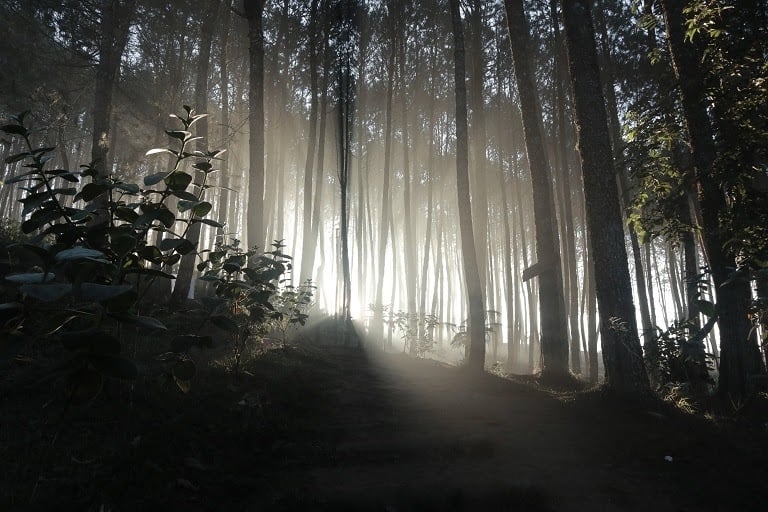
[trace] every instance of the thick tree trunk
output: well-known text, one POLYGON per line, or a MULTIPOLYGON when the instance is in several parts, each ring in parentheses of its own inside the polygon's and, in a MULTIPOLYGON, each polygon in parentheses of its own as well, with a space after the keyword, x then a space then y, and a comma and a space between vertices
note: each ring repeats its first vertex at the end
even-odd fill
POLYGON ((485 359, 485 336, 483 296, 476 256, 469 185, 468 164, 467 103, 464 38, 462 22, 459 10, 459 0, 450 0, 454 48, 454 69, 456 112, 457 174, 457 190, 459 210, 459 217, 464 276, 467 292, 467 302, 469 310, 468 343, 467 366, 474 371, 483 371, 485 359))
POLYGON ((373 317, 372 334, 376 342, 383 336, 383 286, 387 240, 390 202, 389 198, 392 143, 392 117, 394 88, 395 48, 391 46, 387 66, 387 89, 385 123, 385 138, 384 163, 382 189, 382 199, 380 213, 380 223, 378 247, 377 269, 378 273, 375 286, 376 292, 373 317))
POLYGON ((615 172, 604 99, 602 94, 592 20, 588 0, 564 0, 562 4, 566 41, 577 129, 578 148, 581 158, 585 195, 587 224, 592 245, 597 299, 600 312, 602 344, 607 386, 618 394, 639 395, 649 393, 649 384, 637 330, 624 237, 623 224, 615 178, 615 172))
MULTIPOLYGON (((221 136, 220 148, 228 149, 230 141, 229 115, 230 103, 229 95, 228 46, 230 27, 230 10, 231 0, 225 0, 222 9, 221 25, 223 26, 220 38, 219 63, 221 99, 221 136)), ((217 221, 221 224, 229 223, 228 214, 230 202, 231 187, 229 173, 229 154, 225 154, 225 158, 220 163, 220 190, 217 221)), ((221 236, 229 229, 225 226, 217 230, 217 234, 221 236)))
POLYGON ((713 173, 716 154, 712 125, 707 110, 708 101, 701 77, 702 71, 699 67, 701 53, 695 44, 685 40, 686 22, 682 13, 688 2, 681 0, 660 0, 664 16, 668 44, 672 58, 675 75, 680 89, 683 111, 696 172, 696 177, 702 216, 702 235, 704 246, 715 288, 721 346, 719 390, 722 394, 743 397, 747 391, 747 380, 750 375, 761 372, 757 347, 750 337, 751 326, 747 316, 751 301, 749 283, 739 279, 729 281, 731 272, 728 267, 735 265, 733 259, 726 254, 724 244, 728 237, 720 228, 719 217, 727 208, 725 196, 713 173))

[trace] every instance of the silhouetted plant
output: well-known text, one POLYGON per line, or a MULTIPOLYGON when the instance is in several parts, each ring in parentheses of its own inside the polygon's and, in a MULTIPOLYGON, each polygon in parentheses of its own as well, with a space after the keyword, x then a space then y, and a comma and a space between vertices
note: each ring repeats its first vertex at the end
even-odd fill
MULTIPOLYGON (((173 115, 183 129, 166 131, 174 147, 151 149, 146 155, 169 154, 176 158, 173 169, 144 178, 142 186, 96 172, 92 164, 81 166, 81 171, 48 168, 55 147, 37 147, 32 139, 33 131, 26 126, 27 112, 12 117, 9 123, 0 128, 4 133, 22 138, 27 149, 6 159, 7 164, 24 161, 24 172, 5 180, 5 185, 17 184, 24 193, 21 230, 30 240, 12 245, 11 250, 35 265, 27 272, 5 275, 6 287, 12 287, 13 300, 0 305, 3 322, 0 334, 19 347, 28 342, 60 342, 67 354, 53 371, 53 377, 68 379, 71 398, 88 399, 99 393, 105 377, 129 379, 137 375, 136 365, 122 354, 122 335, 126 326, 150 332, 167 330, 159 319, 140 314, 148 306, 142 297, 154 279, 174 279, 169 269, 184 255, 197 249, 185 236, 196 221, 221 228, 219 223, 205 218, 213 206, 203 198, 210 186, 207 179, 222 151, 202 152, 190 148, 196 139, 189 130, 203 116, 185 105, 183 116, 173 115), (202 182, 196 183, 184 167, 189 163, 202 174, 202 182), (162 231, 167 236, 156 245, 152 244, 149 234, 162 231), (177 223, 182 226, 180 234, 172 230, 177 223), (172 197, 178 200, 175 207, 170 207, 172 197), (88 183, 82 184, 82 178, 92 178, 88 183)), ((190 365, 182 359, 173 374, 188 382, 190 365)))

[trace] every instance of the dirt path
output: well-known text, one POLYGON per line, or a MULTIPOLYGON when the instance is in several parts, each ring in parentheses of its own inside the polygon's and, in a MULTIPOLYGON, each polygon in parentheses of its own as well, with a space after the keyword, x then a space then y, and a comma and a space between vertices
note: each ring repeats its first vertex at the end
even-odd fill
POLYGON ((750 482, 737 482, 735 503, 722 486, 735 479, 722 464, 726 460, 740 461, 738 452, 730 452, 724 460, 717 455, 718 442, 704 425, 689 432, 695 426, 655 411, 607 403, 573 405, 527 386, 490 376, 472 383, 462 371, 434 362, 383 354, 363 356, 341 352, 333 355, 350 370, 333 415, 343 423, 345 435, 335 444, 333 464, 310 470, 311 491, 329 510, 340 508, 395 511, 418 510, 549 510, 566 511, 657 510, 700 510, 763 509, 757 496, 750 496, 750 482))
POLYGON ((125 388, 107 389, 97 400, 70 411, 64 423, 59 402, 40 408, 52 393, 45 387, 27 389, 7 378, 5 399, 0 401, 0 510, 219 511, 334 511, 398 512, 423 511, 764 511, 768 429, 718 429, 702 419, 678 414, 661 404, 622 404, 596 392, 566 397, 488 374, 473 380, 462 370, 431 361, 346 348, 302 346, 268 352, 248 362, 240 379, 213 364, 199 376, 188 394, 161 385, 152 376, 125 395, 125 388))

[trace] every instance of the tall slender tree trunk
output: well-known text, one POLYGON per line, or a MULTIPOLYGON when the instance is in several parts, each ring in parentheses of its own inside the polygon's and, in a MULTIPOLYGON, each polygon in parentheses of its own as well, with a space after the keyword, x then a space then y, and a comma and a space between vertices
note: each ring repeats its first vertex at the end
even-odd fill
POLYGON ((110 138, 113 92, 119 73, 122 55, 128 40, 130 24, 136 8, 136 0, 101 0, 101 19, 99 45, 99 60, 96 67, 94 93, 93 126, 91 160, 98 173, 103 176, 110 174, 111 166, 109 158, 110 138))
MULTIPOLYGON (((596 18, 600 35, 601 48, 600 57, 602 62, 601 71, 604 81, 604 87, 613 152, 614 162, 622 161, 622 150, 623 142, 614 87, 613 61, 610 52, 607 28, 602 10, 602 0, 596 12, 596 18)), ((629 235, 632 251, 641 322, 641 331, 645 356, 648 361, 658 361, 659 350, 649 309, 649 299, 637 232, 633 221, 627 218, 629 235)), ((627 199, 630 189, 627 168, 621 168, 617 163, 617 181, 619 193, 620 204, 622 211, 627 212, 627 199)), ((655 378, 652 368, 650 377, 655 378)))
POLYGON ((607 386, 618 394, 639 395, 649 393, 649 384, 637 330, 624 237, 623 224, 615 178, 615 171, 603 95, 601 85, 589 0, 563 0, 562 4, 567 51, 577 129, 577 137, 585 191, 586 215, 590 238, 592 243, 597 298, 601 322, 601 334, 607 386))
POLYGON ((318 54, 317 47, 319 31, 318 24, 318 0, 313 0, 310 7, 308 61, 310 80, 310 99, 309 130, 307 142, 307 153, 305 162, 303 186, 303 211, 302 242, 302 253, 300 275, 300 283, 313 278, 314 253, 316 249, 315 244, 310 242, 312 230, 312 210, 313 188, 312 184, 313 170, 313 165, 315 158, 317 134, 318 104, 318 54))
MULTIPOLYGON (((224 0, 221 19, 222 31, 220 37, 219 62, 221 98, 221 123, 220 134, 221 140, 220 144, 222 149, 228 149, 231 137, 229 124, 230 120, 229 113, 230 105, 229 90, 228 45, 230 29, 230 12, 231 0, 224 0)), ((230 155, 228 153, 220 164, 220 179, 221 191, 219 196, 218 213, 217 219, 220 224, 225 224, 229 222, 228 213, 230 202, 231 187, 229 163, 230 155)), ((224 226, 217 229, 217 234, 221 236, 229 230, 224 226)))
POLYGON ((265 178, 264 153, 264 127, 265 123, 264 108, 264 46, 263 15, 265 0, 244 0, 245 15, 248 21, 249 53, 249 165, 248 184, 247 221, 247 242, 249 247, 265 247, 264 230, 265 225, 264 212, 264 184, 265 178))
MULTIPOLYGON (((218 11, 222 0, 209 0, 201 28, 199 57, 195 90, 195 105, 198 113, 207 113, 208 107, 208 79, 212 41, 218 11)), ((176 303, 182 302, 189 297, 194 271, 197 249, 182 256, 171 299, 176 303)), ((208 147, 208 118, 204 117, 196 123, 196 135, 203 138, 196 142, 197 150, 205 152, 208 147)), ((201 222, 196 222, 189 227, 186 238, 197 247, 200 241, 201 222)), ((205 175, 202 171, 195 171, 195 183, 201 185, 205 175)))
POLYGON ((468 164, 467 103, 464 38, 462 22, 459 7, 459 0, 450 0, 450 5, 454 47, 454 66, 456 117, 456 142, 457 189, 464 276, 467 293, 467 302, 469 310, 468 343, 467 366, 474 371, 483 371, 485 359, 485 336, 483 296, 476 256, 469 185, 468 164))
POLYGON ((378 247, 376 290, 372 330, 372 334, 377 341, 383 334, 383 285, 384 277, 390 203, 390 182, 392 142, 392 118, 394 87, 395 55, 396 48, 391 45, 387 65, 387 89, 385 123, 385 138, 383 180, 382 185, 382 199, 380 213, 380 223, 378 247))
POLYGON ((559 238, 555 225, 556 221, 552 191, 552 176, 544 147, 533 68, 529 58, 528 28, 522 0, 505 0, 511 49, 513 56, 527 152, 532 182, 536 236, 536 248, 539 289, 539 305, 541 324, 542 378, 562 378, 568 374, 568 356, 569 346, 564 302, 559 238))

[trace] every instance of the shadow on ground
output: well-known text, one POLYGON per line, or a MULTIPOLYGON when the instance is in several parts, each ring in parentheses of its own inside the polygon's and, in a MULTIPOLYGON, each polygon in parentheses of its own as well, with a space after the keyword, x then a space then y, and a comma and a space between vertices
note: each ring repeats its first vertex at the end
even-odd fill
POLYGON ((62 508, 84 510, 209 510, 254 511, 269 510, 462 511, 763 510, 760 498, 765 480, 765 432, 728 434, 699 418, 683 416, 658 403, 626 404, 594 392, 559 395, 488 374, 477 378, 446 364, 353 347, 304 344, 266 352, 245 365, 246 373, 236 381, 224 370, 213 368, 201 375, 186 396, 153 380, 107 390, 93 403, 65 412, 57 398, 43 407, 51 389, 18 385, 13 379, 2 380, 0 509, 14 510, 62 508))

